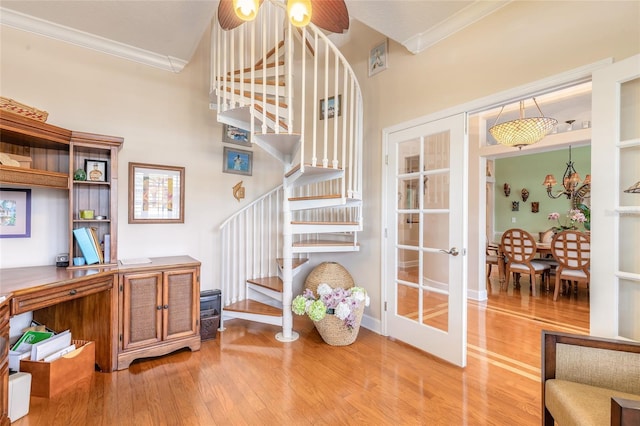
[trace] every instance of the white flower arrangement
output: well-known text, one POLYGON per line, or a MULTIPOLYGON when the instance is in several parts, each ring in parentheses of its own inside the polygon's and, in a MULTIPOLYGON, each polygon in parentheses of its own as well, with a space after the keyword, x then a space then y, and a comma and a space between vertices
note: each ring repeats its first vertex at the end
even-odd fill
POLYGON ((305 289, 302 295, 295 296, 292 302, 292 311, 299 315, 307 315, 314 321, 319 321, 324 318, 327 314, 332 314, 343 321, 346 326, 351 329, 355 326, 356 320, 356 311, 363 302, 365 306, 369 306, 370 300, 364 288, 360 287, 352 287, 348 289, 338 288, 331 288, 327 283, 320 283, 317 288, 317 296, 309 289, 305 289))

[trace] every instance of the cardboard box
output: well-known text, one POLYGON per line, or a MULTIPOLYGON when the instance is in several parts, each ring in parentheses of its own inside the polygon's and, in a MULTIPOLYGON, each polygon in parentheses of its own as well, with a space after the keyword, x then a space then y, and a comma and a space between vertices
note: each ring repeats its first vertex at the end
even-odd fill
POLYGON ((74 340, 72 341, 76 346, 76 350, 64 355, 60 358, 51 362, 24 360, 20 360, 20 372, 29 372, 32 376, 31 391, 31 396, 36 396, 48 398, 55 396, 70 388, 83 379, 91 377, 95 370, 95 343, 91 341, 74 340))

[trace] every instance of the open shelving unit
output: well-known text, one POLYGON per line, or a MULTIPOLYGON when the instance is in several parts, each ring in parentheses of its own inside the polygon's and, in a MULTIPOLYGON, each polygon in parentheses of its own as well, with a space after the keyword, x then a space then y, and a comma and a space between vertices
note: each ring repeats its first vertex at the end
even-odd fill
MULTIPOLYGON (((104 258, 110 260, 99 266, 115 265, 117 261, 117 188, 118 179, 117 154, 123 143, 123 138, 68 130, 8 112, 0 111, 0 152, 28 157, 32 160, 29 168, 0 165, 0 186, 41 187, 68 191, 69 208, 68 217, 69 258, 83 256, 72 233, 75 229, 85 227, 95 228, 99 241, 104 242, 105 236, 110 235, 110 247, 104 258), (85 160, 104 161, 106 177, 100 181, 82 181, 73 179, 75 170, 85 168, 85 160), (81 219, 79 210, 91 210, 95 212, 94 219, 81 219), (106 219, 95 219, 95 216, 104 216, 106 219)), ((69 268, 79 268, 71 263, 69 268)), ((95 267, 95 264, 81 267, 95 267)))

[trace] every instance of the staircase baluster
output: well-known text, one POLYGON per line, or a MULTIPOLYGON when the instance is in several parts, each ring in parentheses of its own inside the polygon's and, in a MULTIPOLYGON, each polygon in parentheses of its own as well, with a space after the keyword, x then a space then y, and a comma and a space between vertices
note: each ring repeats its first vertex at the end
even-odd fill
POLYGON ((337 56, 334 56, 334 101, 333 136, 333 156, 332 167, 337 170, 338 166, 338 132, 339 116, 339 112, 342 106, 340 97, 339 92, 339 62, 337 56))
MULTIPOLYGON (((314 73, 313 86, 314 90, 313 97, 313 114, 312 121, 313 125, 312 134, 313 139, 312 148, 312 160, 311 164, 314 168, 317 164, 317 135, 318 133, 317 128, 318 106, 318 53, 318 35, 316 32, 314 35, 314 50, 316 53, 314 56, 314 73)), ((304 158, 301 161, 302 164, 304 162, 304 158)))

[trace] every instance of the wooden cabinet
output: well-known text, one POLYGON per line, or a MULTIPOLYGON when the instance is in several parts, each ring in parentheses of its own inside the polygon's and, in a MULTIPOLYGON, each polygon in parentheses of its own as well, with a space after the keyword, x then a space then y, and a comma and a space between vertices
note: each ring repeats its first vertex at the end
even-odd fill
POLYGON ((138 358, 163 355, 184 347, 196 350, 200 349, 199 316, 199 289, 200 263, 187 256, 152 258, 150 263, 119 267, 120 344, 118 358, 118 369, 127 369, 131 362, 138 358))
POLYGON ((10 422, 8 416, 8 380, 9 376, 8 363, 9 331, 9 305, 8 300, 0 301, 0 426, 10 425, 10 422))
POLYGON ((73 230, 82 227, 90 227, 95 228, 99 242, 103 242, 106 234, 110 236, 109 250, 105 257, 110 261, 106 264, 117 264, 117 189, 118 185, 117 162, 117 154, 123 142, 123 138, 72 131, 3 111, 0 114, 0 153, 11 154, 31 158, 30 167, 24 166, 19 167, 0 165, 0 185, 53 188, 68 191, 69 204, 68 237, 70 258, 83 256, 73 236, 73 230), (104 168, 102 179, 82 181, 73 179, 75 170, 82 169, 95 163, 104 168), (80 218, 79 210, 94 210, 94 219, 80 218), (95 216, 104 216, 104 219, 96 219, 95 216))

